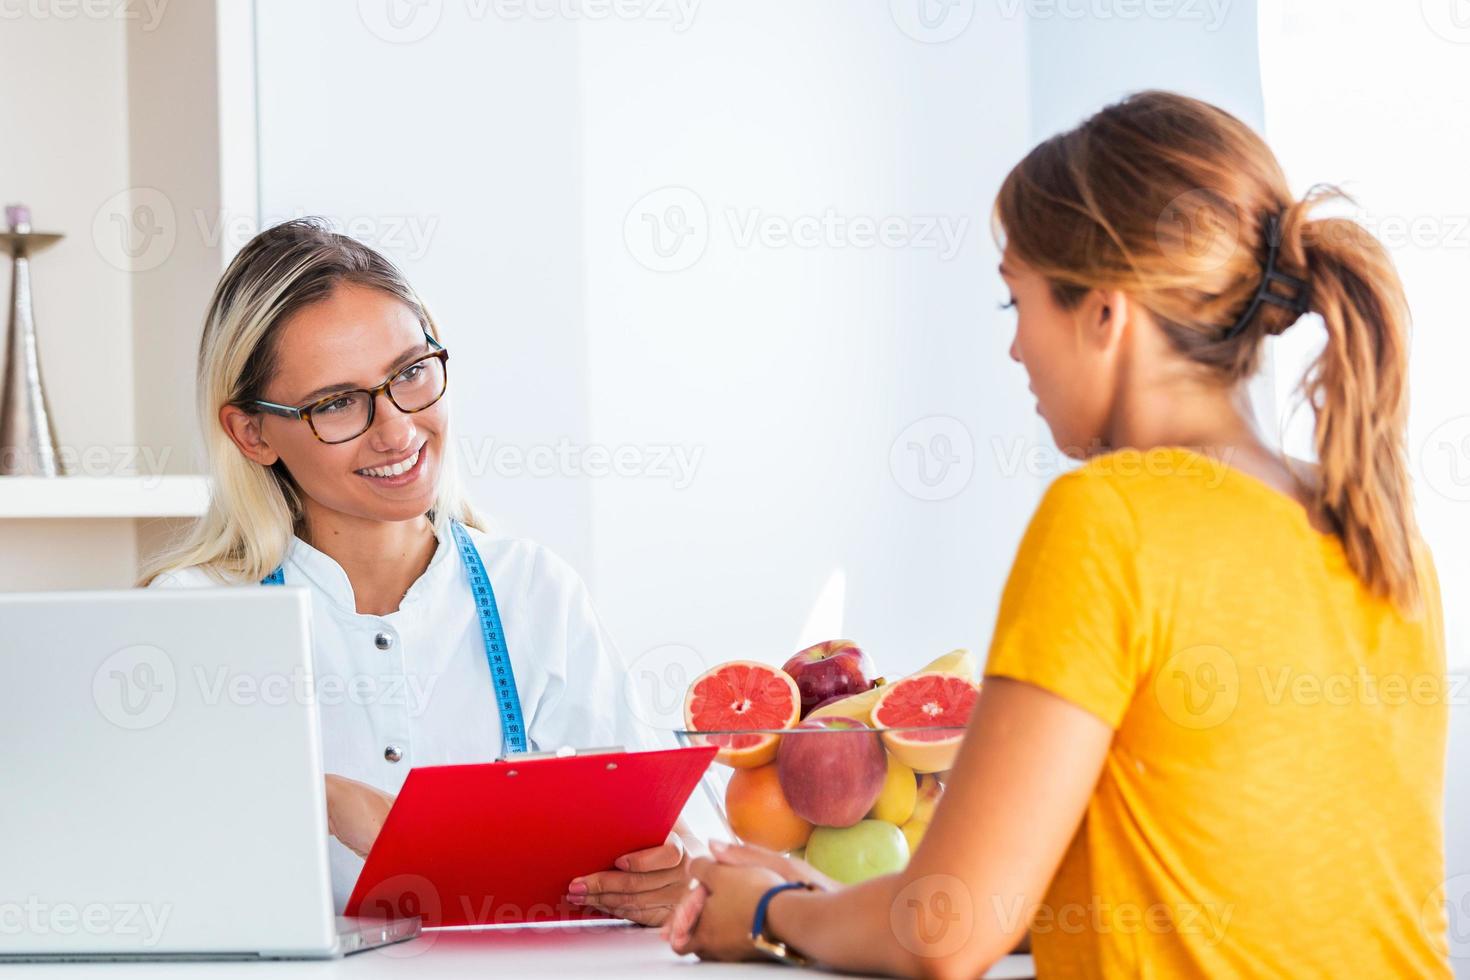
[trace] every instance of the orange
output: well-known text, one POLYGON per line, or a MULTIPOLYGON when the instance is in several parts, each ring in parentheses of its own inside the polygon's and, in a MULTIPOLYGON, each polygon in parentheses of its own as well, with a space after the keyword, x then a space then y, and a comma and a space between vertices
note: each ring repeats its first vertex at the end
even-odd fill
POLYGON ((742 842, 784 852, 803 846, 812 832, 812 825, 796 814, 786 800, 779 784, 776 765, 772 763, 757 768, 736 770, 727 787, 725 800, 727 816, 731 829, 742 842))

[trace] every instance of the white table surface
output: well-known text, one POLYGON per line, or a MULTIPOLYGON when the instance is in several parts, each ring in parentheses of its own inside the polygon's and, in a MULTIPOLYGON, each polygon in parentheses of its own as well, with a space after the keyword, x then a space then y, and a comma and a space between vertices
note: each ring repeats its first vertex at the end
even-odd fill
MULTIPOLYGON (((675 956, 655 930, 617 924, 591 926, 439 931, 426 933, 415 940, 330 961, 13 964, 0 965, 0 980, 65 980, 82 976, 121 980, 198 977, 213 980, 241 978, 312 978, 316 980, 394 978, 476 977, 481 978, 543 976, 614 978, 680 977, 689 980, 795 975, 777 964, 700 964, 695 958, 675 956)), ((986 976, 992 978, 1028 978, 1034 976, 1030 956, 1009 956, 986 976)))

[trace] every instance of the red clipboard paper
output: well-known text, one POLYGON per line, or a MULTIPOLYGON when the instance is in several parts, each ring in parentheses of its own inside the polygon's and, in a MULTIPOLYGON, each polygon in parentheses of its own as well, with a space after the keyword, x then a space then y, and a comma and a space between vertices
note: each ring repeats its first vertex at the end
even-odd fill
POLYGON ((712 745, 649 752, 596 754, 478 764, 413 768, 394 803, 346 905, 345 914, 395 918, 418 915, 426 927, 608 918, 602 913, 565 903, 566 888, 573 878, 612 868, 617 856, 663 843, 718 749, 712 745))

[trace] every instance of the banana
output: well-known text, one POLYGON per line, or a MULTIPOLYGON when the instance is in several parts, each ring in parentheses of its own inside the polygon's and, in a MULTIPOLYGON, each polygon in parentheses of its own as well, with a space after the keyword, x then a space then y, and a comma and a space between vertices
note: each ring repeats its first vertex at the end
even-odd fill
POLYGON ((939 672, 961 677, 973 682, 978 679, 978 665, 974 657, 968 650, 961 648, 952 651, 938 658, 915 673, 934 672, 939 672))
POLYGON ((870 712, 884 689, 884 682, 880 678, 876 686, 869 690, 820 707, 811 713, 807 718, 844 717, 851 718, 860 722, 864 725, 870 725, 870 712))

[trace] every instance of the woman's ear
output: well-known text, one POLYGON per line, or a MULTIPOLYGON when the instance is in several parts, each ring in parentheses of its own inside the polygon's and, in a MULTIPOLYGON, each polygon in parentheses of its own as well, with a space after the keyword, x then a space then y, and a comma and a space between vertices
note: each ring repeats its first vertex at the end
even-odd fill
POLYGON ((1111 291, 1093 290, 1078 308, 1082 316, 1080 326, 1088 341, 1101 350, 1113 349, 1120 344, 1125 334, 1125 329, 1133 314, 1131 298, 1124 292, 1116 290, 1111 291))
POLYGON ((236 406, 227 404, 220 409, 219 420, 224 430, 242 454, 247 458, 263 466, 271 466, 279 459, 279 455, 264 439, 260 424, 261 416, 249 413, 236 406))

